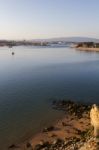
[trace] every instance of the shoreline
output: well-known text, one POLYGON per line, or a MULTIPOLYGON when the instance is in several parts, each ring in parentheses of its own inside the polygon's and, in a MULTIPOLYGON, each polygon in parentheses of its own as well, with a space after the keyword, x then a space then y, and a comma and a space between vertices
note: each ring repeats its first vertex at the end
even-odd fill
POLYGON ((76 138, 80 138, 80 135, 78 135, 79 130, 81 131, 81 132, 85 132, 84 131, 89 129, 89 119, 85 121, 87 122, 84 125, 84 119, 86 118, 81 118, 78 122, 78 120, 74 115, 70 116, 71 115, 65 115, 65 116, 54 124, 53 123, 54 129, 53 131, 49 131, 44 133, 44 132, 39 133, 35 136, 34 137, 30 142, 33 148, 36 148, 34 147, 38 145, 38 144, 43 142, 44 143, 48 141, 48 142, 52 143, 58 139, 64 140, 68 140, 72 138, 72 139, 76 137, 76 138), (77 129, 79 128, 79 129, 78 131, 77 129), (83 127, 82 125, 83 123, 83 127))
POLYGON ((92 128, 90 124, 89 109, 90 111, 91 106, 89 106, 82 104, 75 104, 75 102, 69 101, 60 101, 58 102, 59 103, 55 102, 54 107, 54 109, 63 110, 64 112, 64 113, 63 117, 59 118, 48 127, 44 127, 41 132, 39 132, 35 135, 30 138, 32 139, 29 139, 22 143, 18 145, 14 145, 14 144, 8 147, 10 148, 7 149, 14 150, 51 150, 51 146, 52 148, 53 146, 58 150, 59 146, 64 142, 65 143, 67 143, 66 150, 72 150, 71 147, 73 147, 73 143, 75 142, 76 146, 79 148, 91 137, 93 133, 92 128), (58 144, 58 148, 57 146, 58 144))
POLYGON ((89 48, 85 47, 87 48, 83 47, 79 47, 74 49, 81 51, 82 51, 95 52, 99 52, 99 48, 89 48))

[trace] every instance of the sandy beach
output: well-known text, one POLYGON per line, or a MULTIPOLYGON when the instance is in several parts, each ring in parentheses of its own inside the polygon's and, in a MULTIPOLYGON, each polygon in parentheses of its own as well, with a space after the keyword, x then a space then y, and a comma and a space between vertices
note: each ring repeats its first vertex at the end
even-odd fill
POLYGON ((78 49, 76 50, 84 51, 95 52, 99 52, 99 48, 87 48, 83 47, 79 47, 75 49, 78 49))
POLYGON ((49 141, 51 143, 56 140, 58 139, 67 140, 71 139, 72 138, 81 138, 81 135, 78 134, 79 130, 82 132, 84 132, 84 131, 89 129, 89 118, 86 116, 85 116, 78 120, 74 115, 69 116, 67 115, 65 116, 64 117, 64 118, 58 121, 57 122, 57 123, 52 126, 54 126, 54 130, 53 131, 43 132, 42 134, 42 132, 38 134, 30 141, 34 149, 35 145, 36 145, 41 142, 44 142, 49 141), (86 121, 85 123, 85 119, 86 117, 86 121))

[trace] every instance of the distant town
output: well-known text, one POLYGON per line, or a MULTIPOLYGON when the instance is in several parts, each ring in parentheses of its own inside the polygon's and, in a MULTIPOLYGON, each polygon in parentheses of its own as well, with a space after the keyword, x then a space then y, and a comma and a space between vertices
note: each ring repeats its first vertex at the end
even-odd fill
POLYGON ((38 41, 40 40, 36 41, 25 41, 27 40, 19 41, 13 41, 1 40, 0 43, 0 47, 2 47, 6 46, 10 48, 14 46, 65 46, 70 43, 72 42, 57 41, 38 41))
POLYGON ((20 46, 24 45, 25 46, 30 46, 28 45, 33 46, 47 46, 47 42, 35 42, 23 40, 24 41, 13 41, 1 40, 0 42, 0 46, 3 47, 4 46, 11 47, 16 46, 20 46))
POLYGON ((47 47, 45 46, 53 47, 58 46, 59 48, 59 46, 63 47, 67 47, 67 46, 71 47, 80 48, 99 48, 99 42, 95 41, 93 42, 89 41, 91 42, 87 41, 85 42, 77 41, 73 40, 75 41, 67 41, 63 39, 64 40, 53 39, 55 40, 30 40, 32 41, 24 40, 19 41, 11 40, 0 40, 0 47, 2 47, 6 46, 10 48, 12 48, 14 46, 42 46, 47 47))

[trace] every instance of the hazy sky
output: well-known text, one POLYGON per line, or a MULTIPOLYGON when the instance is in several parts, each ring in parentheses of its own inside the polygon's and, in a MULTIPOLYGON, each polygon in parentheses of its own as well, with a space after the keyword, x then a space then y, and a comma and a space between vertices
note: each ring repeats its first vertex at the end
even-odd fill
POLYGON ((60 37, 79 36, 83 36, 99 38, 99 0, 0 0, 0 39, 26 39, 43 38, 60 37))

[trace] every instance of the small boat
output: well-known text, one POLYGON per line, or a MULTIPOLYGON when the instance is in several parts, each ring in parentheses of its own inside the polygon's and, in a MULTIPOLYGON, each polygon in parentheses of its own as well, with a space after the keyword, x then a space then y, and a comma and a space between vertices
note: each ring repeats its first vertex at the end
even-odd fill
POLYGON ((16 53, 12 52, 12 56, 13 55, 16 53))

